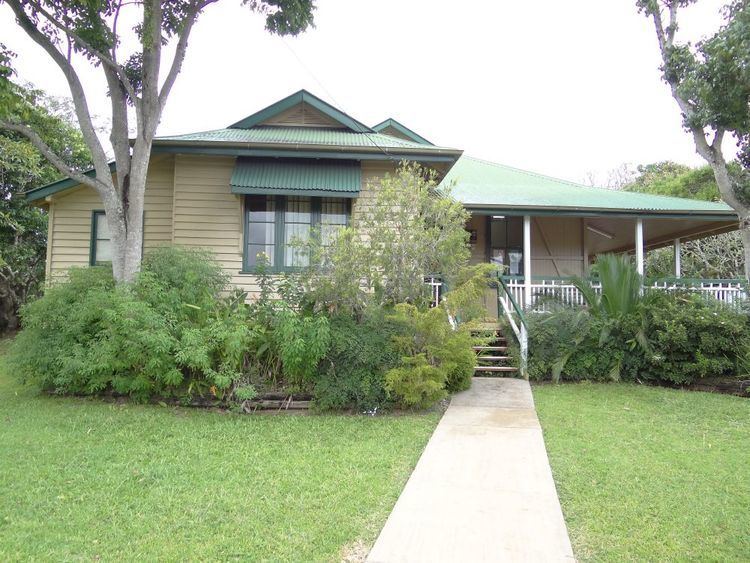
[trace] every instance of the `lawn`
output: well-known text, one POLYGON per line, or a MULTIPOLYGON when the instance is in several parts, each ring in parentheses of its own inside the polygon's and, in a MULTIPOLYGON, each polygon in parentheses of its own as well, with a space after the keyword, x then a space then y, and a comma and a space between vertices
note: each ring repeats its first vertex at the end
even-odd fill
POLYGON ((730 396, 630 385, 567 384, 534 386, 534 395, 557 487, 576 556, 580 560, 651 560, 747 561, 750 554, 750 400, 730 396))
POLYGON ((93 400, 45 397, 18 384, 0 367, 0 561, 31 560, 185 560, 336 561, 353 543, 373 543, 438 420, 439 414, 392 416, 251 416, 131 404, 115 405, 93 400))

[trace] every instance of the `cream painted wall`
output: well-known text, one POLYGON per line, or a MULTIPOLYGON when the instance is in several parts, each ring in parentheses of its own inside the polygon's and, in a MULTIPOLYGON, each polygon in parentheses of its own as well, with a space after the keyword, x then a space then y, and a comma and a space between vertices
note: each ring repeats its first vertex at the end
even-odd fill
MULTIPOLYGON (((101 201, 93 189, 83 186, 53 197, 49 204, 47 269, 47 279, 51 281, 64 276, 70 267, 84 267, 89 265, 91 231, 92 223, 92 211, 104 209, 101 201)), ((171 241, 172 233, 172 212, 174 161, 173 157, 160 157, 153 160, 149 168, 145 197, 144 230, 144 251, 171 241)))
MULTIPOLYGON (((259 290, 255 276, 241 273, 243 253, 242 197, 231 193, 229 184, 235 161, 234 157, 218 157, 178 155, 155 158, 150 166, 145 199, 144 252, 161 244, 173 244, 210 249, 230 278, 233 286, 253 294, 259 290)), ((48 254, 47 258, 48 280, 63 278, 68 269, 74 266, 84 267, 89 265, 92 212, 103 207, 96 193, 88 187, 80 187, 52 198, 50 205, 48 254)), ((397 166, 394 162, 362 162, 362 185, 360 196, 353 204, 353 214, 359 214, 374 200, 376 183, 388 173, 392 173, 397 166)))

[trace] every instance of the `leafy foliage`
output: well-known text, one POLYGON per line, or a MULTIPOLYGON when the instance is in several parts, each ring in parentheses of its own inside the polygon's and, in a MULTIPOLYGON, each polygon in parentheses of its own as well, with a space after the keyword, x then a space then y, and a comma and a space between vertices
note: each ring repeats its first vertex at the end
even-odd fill
MULTIPOLYGON (((33 187, 53 181, 59 177, 59 172, 43 158, 27 139, 16 133, 0 130, 0 331, 17 329, 18 325, 18 309, 25 302, 40 292, 44 279, 47 219, 45 211, 27 204, 21 193, 33 187)), ((78 169, 87 167, 91 159, 80 134, 71 121, 69 104, 65 101, 52 98, 30 87, 15 87, 18 96, 24 100, 28 107, 27 120, 33 122, 41 137, 56 150, 69 165, 78 169)))
POLYGON ((232 400, 237 389, 244 398, 254 394, 251 373, 259 373, 258 365, 271 365, 275 370, 272 375, 277 381, 286 378, 290 384, 307 382, 327 348, 327 318, 306 319, 282 305, 274 306, 264 303, 254 309, 245 304, 245 294, 224 294, 226 278, 220 267, 205 251, 180 248, 162 248, 145 257, 143 270, 133 284, 116 286, 110 269, 103 267, 70 270, 68 281, 51 287, 44 296, 23 308, 24 329, 14 343, 10 361, 22 379, 37 383, 44 389, 60 393, 97 394, 107 392, 130 395, 141 400, 157 397, 176 397, 188 401, 195 397, 207 397, 221 401, 232 400), (271 345, 264 349, 264 335, 271 335, 271 345), (270 310, 270 315, 257 314, 264 306, 270 310))
POLYGON ((648 380, 664 384, 686 384, 703 377, 745 373, 748 369, 750 322, 747 315, 695 294, 655 291, 640 295, 637 274, 628 271, 632 266, 622 261, 600 257, 598 262, 602 286, 602 298, 596 298, 590 288, 584 292, 588 305, 585 309, 561 308, 550 315, 529 315, 530 350, 529 375, 534 379, 571 380, 648 380))
POLYGON ((460 202, 451 197, 450 190, 438 190, 435 172, 413 163, 402 163, 393 176, 388 175, 370 188, 375 192, 374 201, 358 203, 350 227, 341 229, 332 244, 325 247, 319 237, 313 237, 307 248, 311 266, 302 273, 302 284, 315 308, 359 312, 372 300, 379 305, 392 305, 405 302, 424 305, 428 298, 423 277, 430 274, 440 274, 450 283, 466 267, 469 258, 468 233, 465 228, 469 215, 460 202))
POLYGON ((473 341, 467 325, 462 325, 454 331, 448 322, 447 313, 442 307, 420 310, 413 305, 401 303, 395 306, 391 319, 399 326, 398 334, 394 338, 395 347, 401 355, 401 365, 389 371, 386 375, 386 388, 392 396, 408 406, 422 407, 440 400, 448 392, 454 392, 467 389, 470 385, 475 359, 471 346, 473 341))
POLYGON ((331 344, 319 367, 320 372, 314 390, 316 408, 323 410, 352 408, 358 411, 372 412, 389 406, 393 402, 388 398, 384 385, 386 372, 399 364, 400 356, 394 345, 393 339, 397 328, 381 309, 372 307, 367 309, 359 320, 349 315, 335 315, 330 319, 331 344))

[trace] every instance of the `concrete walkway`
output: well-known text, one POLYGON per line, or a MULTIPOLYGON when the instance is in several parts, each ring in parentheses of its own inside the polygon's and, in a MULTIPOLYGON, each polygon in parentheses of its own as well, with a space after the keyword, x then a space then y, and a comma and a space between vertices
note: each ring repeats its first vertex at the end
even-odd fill
POLYGON ((470 390, 456 395, 436 429, 367 559, 371 563, 417 562, 574 561, 573 555, 551 472, 529 384, 521 379, 475 378, 470 390))

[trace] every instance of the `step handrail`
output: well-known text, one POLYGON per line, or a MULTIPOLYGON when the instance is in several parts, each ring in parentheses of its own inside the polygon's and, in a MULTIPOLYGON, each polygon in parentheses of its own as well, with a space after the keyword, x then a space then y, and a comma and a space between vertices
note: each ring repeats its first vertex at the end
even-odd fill
POLYGON ((522 376, 528 380, 528 326, 526 318, 523 311, 513 296, 504 280, 502 275, 498 275, 497 296, 498 302, 501 306, 504 314, 509 323, 514 334, 519 344, 521 353, 520 368, 522 376), (514 311, 518 317, 518 323, 514 320, 513 313, 514 311), (512 304, 509 307, 508 303, 512 304), (501 296, 501 289, 503 294, 501 296))

